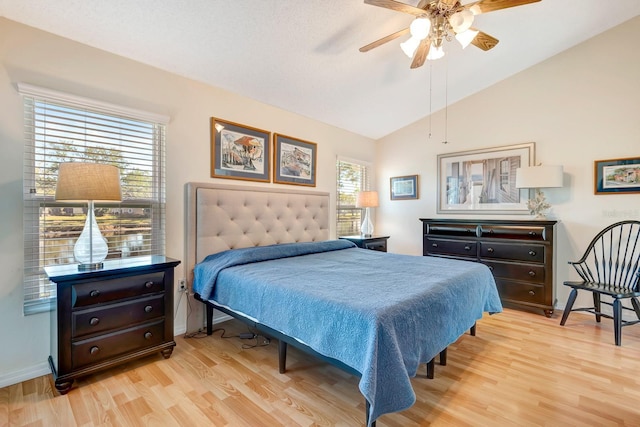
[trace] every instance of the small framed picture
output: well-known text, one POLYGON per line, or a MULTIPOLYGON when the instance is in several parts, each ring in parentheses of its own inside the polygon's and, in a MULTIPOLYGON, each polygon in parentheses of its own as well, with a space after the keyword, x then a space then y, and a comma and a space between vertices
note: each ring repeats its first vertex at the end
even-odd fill
POLYGON ((408 175, 410 176, 390 177, 390 196, 391 200, 397 200, 418 199, 418 175, 408 175))
POLYGON ((619 194, 640 193, 640 157, 628 158, 604 160, 598 160, 594 162, 594 194, 598 195, 607 194, 619 194))
POLYGON ((312 142, 306 141, 275 133, 273 138, 274 142, 273 157, 274 155, 274 166, 273 183, 300 185, 316 187, 317 144, 312 142))
POLYGON ((212 117, 211 122, 211 177, 254 181, 270 182, 270 132, 212 117))

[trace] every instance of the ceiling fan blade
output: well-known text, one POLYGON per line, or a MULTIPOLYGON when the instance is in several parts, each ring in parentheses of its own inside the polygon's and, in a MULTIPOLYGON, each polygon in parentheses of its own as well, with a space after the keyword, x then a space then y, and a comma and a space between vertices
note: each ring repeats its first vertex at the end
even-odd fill
POLYGON ((485 33, 474 28, 470 29, 480 32, 476 36, 471 42, 475 46, 485 51, 489 50, 496 46, 499 42, 499 40, 485 33))
POLYGON ((409 27, 382 38, 364 46, 359 49, 360 52, 366 52, 381 45, 397 38, 401 36, 409 33, 409 27))
POLYGON ((421 67, 424 63, 429 52, 431 46, 431 42, 430 38, 424 38, 421 42, 417 49, 410 67, 412 69, 421 67))
POLYGON ((421 16, 425 15, 425 10, 406 4, 392 0, 364 0, 364 3, 389 9, 410 14, 417 16, 421 16))
POLYGON ((519 6, 534 3, 541 1, 542 0, 481 0, 476 2, 465 5, 464 4, 464 8, 472 11, 476 15, 495 11, 507 8, 519 6))

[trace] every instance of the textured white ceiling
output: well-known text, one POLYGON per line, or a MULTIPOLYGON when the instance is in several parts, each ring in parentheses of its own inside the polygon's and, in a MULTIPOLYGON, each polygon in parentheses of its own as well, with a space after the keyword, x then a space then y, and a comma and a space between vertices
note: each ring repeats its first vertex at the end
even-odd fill
MULTIPOLYGON (((377 139, 444 107, 446 101, 451 104, 640 14, 640 0, 549 0, 477 16, 474 26, 499 39, 500 43, 492 51, 484 52, 471 45, 464 52, 455 41, 445 44, 446 57, 415 70, 409 69, 410 61, 399 48, 402 37, 366 53, 360 53, 357 48, 410 25, 413 16, 365 4, 357 0, 0 0, 0 15, 16 21, 203 82, 369 137, 377 139)), ((418 0, 406 0, 410 4, 416 5, 418 0)))

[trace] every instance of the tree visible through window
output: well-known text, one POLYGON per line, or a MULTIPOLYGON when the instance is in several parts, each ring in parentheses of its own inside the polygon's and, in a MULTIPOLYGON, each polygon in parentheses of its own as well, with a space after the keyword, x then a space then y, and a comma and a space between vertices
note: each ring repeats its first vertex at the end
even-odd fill
POLYGON ((366 164, 353 161, 338 159, 337 166, 337 236, 355 235, 360 234, 360 230, 363 214, 363 208, 356 208, 356 199, 358 193, 369 189, 369 185, 368 168, 366 164))
POLYGON ((54 197, 59 164, 66 162, 89 162, 116 165, 120 170, 122 197, 121 204, 96 204, 95 212, 101 232, 108 242, 108 258, 115 258, 164 253, 165 232, 164 219, 165 188, 164 157, 165 119, 158 121, 151 120, 143 113, 56 93, 54 97, 48 90, 43 97, 37 88, 28 86, 20 91, 24 95, 25 117, 24 227, 25 262, 24 281, 24 312, 28 313, 47 310, 55 289, 44 274, 44 266, 75 262, 73 255, 73 247, 84 226, 87 210, 87 203, 72 204, 56 202, 54 197))

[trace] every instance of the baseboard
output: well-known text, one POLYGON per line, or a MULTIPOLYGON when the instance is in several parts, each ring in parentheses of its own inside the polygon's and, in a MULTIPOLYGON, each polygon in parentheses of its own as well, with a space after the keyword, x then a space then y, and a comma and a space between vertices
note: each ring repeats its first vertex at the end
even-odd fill
POLYGON ((36 378, 41 376, 50 374, 51 372, 48 362, 45 362, 12 372, 0 376, 0 388, 10 386, 18 383, 36 378))

